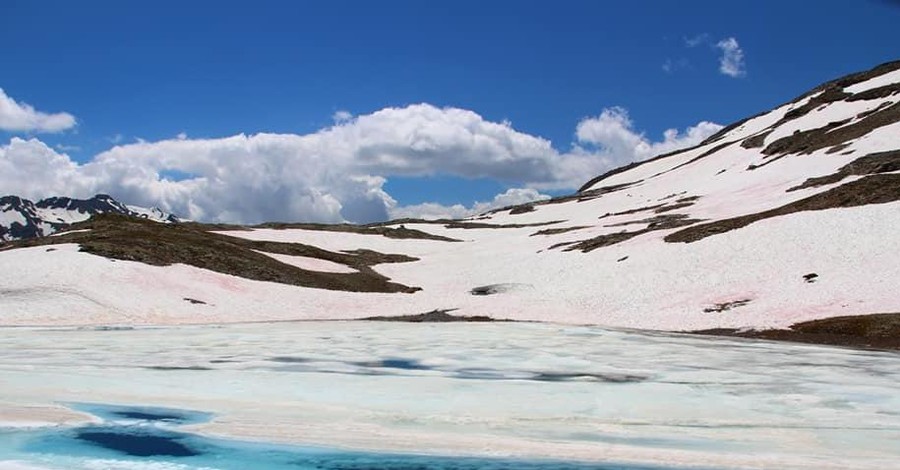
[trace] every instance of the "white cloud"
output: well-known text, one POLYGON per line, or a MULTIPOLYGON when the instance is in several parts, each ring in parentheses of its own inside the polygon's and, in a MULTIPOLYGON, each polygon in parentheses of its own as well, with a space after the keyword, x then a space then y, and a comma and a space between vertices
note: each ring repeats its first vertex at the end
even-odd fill
POLYGON ((176 135, 176 139, 181 140, 186 140, 188 136, 187 135, 185 132, 181 132, 176 135))
POLYGON ((487 121, 472 111, 421 104, 400 108, 386 108, 306 135, 286 134, 239 135, 215 139, 172 138, 168 140, 117 145, 80 165, 37 140, 12 139, 8 146, 0 146, 0 192, 34 198, 58 195, 86 197, 102 191, 132 205, 155 206, 195 220, 249 223, 275 221, 367 222, 405 215, 461 216, 544 197, 537 189, 575 189, 590 177, 616 166, 681 146, 694 144, 721 127, 704 121, 683 133, 668 130, 662 141, 653 142, 635 130, 624 108, 610 108, 596 117, 583 120, 577 128, 578 143, 570 152, 560 153, 547 140, 517 131, 508 123, 487 121), (424 176, 447 175, 465 178, 491 178, 518 187, 472 207, 431 205, 401 206, 383 189, 387 178, 424 176), (166 178, 174 173, 188 176, 184 178, 166 178))
POLYGON ((717 42, 716 47, 721 50, 722 54, 720 58, 720 64, 719 71, 723 74, 734 78, 741 77, 746 75, 746 69, 744 59, 744 53, 735 37, 730 37, 717 42))
POLYGON ((74 127, 76 123, 75 117, 68 113, 47 113, 38 111, 29 104, 17 102, 0 88, 0 130, 15 132, 47 132, 51 133, 58 132, 74 127))
POLYGON ((698 46, 702 44, 708 44, 710 37, 708 33, 702 33, 692 37, 685 37, 684 40, 686 47, 692 48, 698 46))
POLYGON ((72 145, 60 144, 56 144, 54 147, 58 150, 64 152, 80 151, 82 147, 72 145))
POLYGON ((680 70, 691 68, 691 64, 689 60, 683 57, 681 57, 676 59, 668 58, 665 60, 661 67, 663 71, 669 74, 672 74, 680 70))
MULTIPOLYGON (((719 124, 703 121, 694 126, 687 128, 683 134, 676 129, 665 130, 662 141, 651 141, 642 133, 636 131, 626 109, 619 107, 605 108, 599 116, 583 119, 576 127, 576 137, 582 146, 572 153, 585 155, 588 160, 594 162, 603 161, 605 167, 610 168, 624 165, 636 161, 644 160, 653 156, 696 145, 722 128, 719 124)), ((596 168, 595 173, 601 173, 600 168, 596 168)))
POLYGON ((36 139, 25 140, 14 136, 8 145, 0 147, 0 195, 12 194, 34 199, 42 198, 51 195, 83 194, 90 189, 91 184, 84 179, 82 168, 63 154, 58 153, 42 142, 36 139))
POLYGON ((352 113, 348 111, 344 110, 337 110, 332 116, 333 121, 337 124, 346 123, 344 122, 350 121, 353 117, 352 113))
POLYGON ((491 201, 475 203, 469 207, 459 204, 449 206, 436 203, 424 203, 415 205, 392 207, 389 211, 390 219, 413 218, 430 220, 439 219, 455 219, 462 218, 483 213, 493 209, 550 199, 549 195, 543 194, 532 188, 512 188, 495 196, 491 201))

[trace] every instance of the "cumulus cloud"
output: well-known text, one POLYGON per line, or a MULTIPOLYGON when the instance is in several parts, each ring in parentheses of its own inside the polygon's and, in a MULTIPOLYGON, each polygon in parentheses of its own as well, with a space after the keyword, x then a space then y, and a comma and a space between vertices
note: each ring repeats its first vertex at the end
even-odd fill
MULTIPOLYGON (((608 169, 647 159, 657 155, 696 145, 722 128, 719 124, 703 121, 694 126, 688 128, 683 132, 673 128, 665 131, 662 140, 654 141, 635 129, 626 109, 619 107, 605 108, 600 115, 583 119, 576 127, 577 146, 556 167, 558 180, 573 182, 584 175, 601 173, 608 169)), ((548 187, 539 184, 534 187, 548 187)))
POLYGON ((58 194, 85 198, 102 191, 130 204, 159 207, 197 221, 252 223, 270 221, 368 222, 406 216, 457 217, 546 197, 539 189, 576 189, 585 179, 619 165, 702 140, 721 126, 703 122, 682 132, 668 130, 661 141, 654 142, 635 130, 624 108, 611 108, 578 124, 576 143, 570 151, 559 152, 545 139, 516 131, 509 122, 492 122, 469 110, 420 104, 399 108, 389 108, 341 122, 311 134, 271 134, 239 135, 214 139, 198 139, 180 135, 168 140, 117 145, 82 164, 36 140, 13 138, 8 146, 0 146, 0 193, 18 194, 34 199, 58 194), (401 206, 383 189, 387 178, 447 175, 465 178, 491 178, 516 188, 470 207, 431 205, 401 206))
MULTIPOLYGON (((688 48, 695 48, 699 46, 705 46, 714 51, 718 50, 720 54, 719 59, 719 72, 725 75, 735 78, 746 76, 746 65, 744 59, 744 52, 739 43, 735 37, 726 37, 716 43, 708 33, 703 33, 692 37, 687 37, 683 38, 684 46, 688 48)), ((685 58, 683 62, 674 61, 667 59, 663 64, 662 68, 667 73, 672 73, 680 68, 685 68, 688 64, 685 58)))
POLYGON ((744 53, 735 37, 730 37, 717 42, 716 46, 721 52, 719 71, 723 74, 735 78, 741 77, 746 75, 746 69, 744 59, 744 53))
POLYGON ((425 203, 414 205, 392 207, 389 211, 390 219, 417 218, 429 220, 442 219, 454 219, 463 218, 483 213, 494 209, 550 199, 549 195, 543 194, 532 188, 511 188, 503 193, 496 195, 491 201, 477 202, 468 207, 461 204, 449 205, 444 205, 436 203, 425 203))
POLYGON ((50 133, 59 132, 73 127, 77 124, 75 117, 68 113, 47 113, 39 111, 27 103, 18 102, 8 95, 0 87, 0 130, 15 132, 45 132, 50 133))

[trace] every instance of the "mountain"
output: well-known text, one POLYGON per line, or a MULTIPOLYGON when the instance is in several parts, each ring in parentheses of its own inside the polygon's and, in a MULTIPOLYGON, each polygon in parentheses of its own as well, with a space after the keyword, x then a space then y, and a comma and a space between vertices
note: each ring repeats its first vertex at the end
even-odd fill
POLYGON ((74 223, 86 220, 95 214, 117 214, 141 218, 157 222, 172 223, 179 222, 180 218, 156 208, 150 209, 122 204, 108 195, 99 194, 89 199, 76 199, 65 197, 51 197, 35 202, 16 196, 8 196, 0 197, 0 241, 8 241, 47 236, 67 228, 74 223))
MULTIPOLYGON (((0 252, 0 324, 137 324, 352 318, 409 315, 451 311, 458 315, 679 331, 784 329, 796 324, 830 318, 900 312, 896 287, 900 274, 900 86, 900 61, 826 83, 779 107, 733 124, 697 146, 622 167, 591 179, 574 195, 497 210, 464 220, 406 220, 366 226, 295 224, 268 224, 254 227, 190 224, 160 224, 107 214, 78 224, 68 234, 14 242, 0 252)), ((41 209, 19 201, 22 215, 41 209)))

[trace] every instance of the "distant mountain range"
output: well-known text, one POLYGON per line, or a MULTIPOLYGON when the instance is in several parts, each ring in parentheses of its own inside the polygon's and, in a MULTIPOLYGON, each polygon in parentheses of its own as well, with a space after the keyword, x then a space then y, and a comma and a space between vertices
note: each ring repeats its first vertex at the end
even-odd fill
POLYGON ((170 223, 180 222, 180 218, 156 208, 149 209, 136 206, 130 206, 117 201, 109 195, 99 194, 87 199, 75 199, 67 197, 51 197, 35 202, 13 195, 0 197, 0 240, 7 241, 47 236, 67 228, 72 224, 86 220, 96 214, 117 214, 141 218, 157 222, 170 223))

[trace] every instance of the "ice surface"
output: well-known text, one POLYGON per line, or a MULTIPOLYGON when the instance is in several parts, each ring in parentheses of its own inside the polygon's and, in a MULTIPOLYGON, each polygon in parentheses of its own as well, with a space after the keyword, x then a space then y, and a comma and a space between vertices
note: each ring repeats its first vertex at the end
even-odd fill
MULTIPOLYGON (((34 454, 20 451, 29 413, 47 420, 61 403, 121 424, 184 409, 213 414, 210 422, 173 418, 165 425, 202 436, 332 448, 453 455, 556 458, 611 462, 723 468, 797 468, 820 469, 889 468, 900 456, 900 394, 895 393, 900 374, 898 354, 765 342, 534 324, 401 324, 362 322, 305 322, 219 326, 122 329, 26 328, 2 329, 4 347, 0 352, 0 419, 8 431, 0 431, 0 459, 41 466, 34 454), (124 408, 85 407, 84 403, 117 405, 124 408), (111 418, 111 410, 133 414, 111 418)), ((46 436, 41 427, 31 435, 46 436)))

